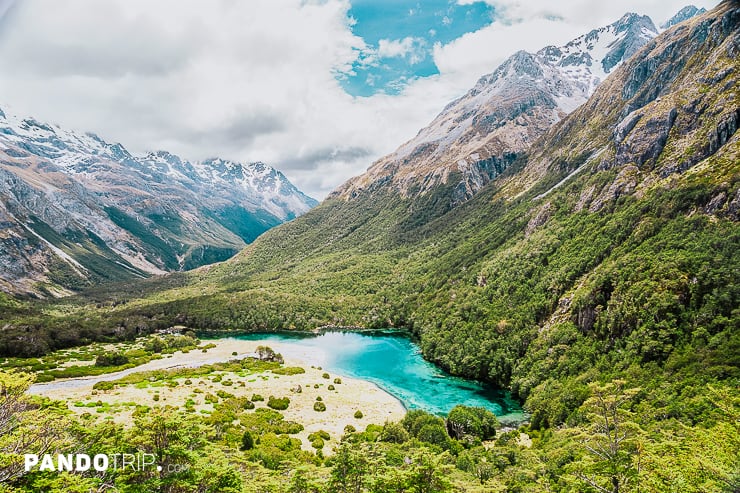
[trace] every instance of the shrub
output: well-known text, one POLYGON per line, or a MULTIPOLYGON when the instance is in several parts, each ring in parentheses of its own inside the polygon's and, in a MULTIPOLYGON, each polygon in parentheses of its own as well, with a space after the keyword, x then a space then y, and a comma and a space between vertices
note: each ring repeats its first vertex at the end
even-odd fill
POLYGON ((160 400, 160 395, 158 394, 154 394, 153 397, 153 399, 155 402, 160 400))
POLYGON ((333 384, 341 384, 342 382, 341 378, 335 378, 333 382, 335 383, 333 384))
POLYGON ((112 382, 108 381, 102 381, 94 384, 93 387, 94 390, 101 390, 105 391, 112 390, 115 386, 116 385, 112 382))
POLYGON ((253 394, 250 400, 254 402, 264 401, 264 397, 258 394, 253 394))
POLYGON ((129 359, 121 352, 112 352, 110 353, 98 355, 95 361, 95 366, 102 367, 117 366, 121 366, 129 363, 129 359))
POLYGON ((319 431, 309 434, 308 437, 309 440, 313 440, 314 438, 319 437, 323 439, 324 440, 330 440, 330 434, 324 430, 319 430, 319 431))
POLYGON ((250 410, 255 408, 255 404, 251 401, 247 400, 244 404, 244 409, 246 409, 250 410))
POLYGON ((325 441, 329 441, 330 437, 329 433, 321 429, 320 431, 309 434, 308 438, 311 443, 312 447, 318 450, 322 449, 324 447, 325 441))
POLYGON ((319 401, 316 401, 313 406, 313 409, 318 412, 322 412, 326 411, 326 406, 323 402, 319 401))
POLYGON ((335 389, 334 385, 330 384, 331 385, 328 385, 327 389, 331 391, 334 391, 335 389))
POLYGON ((316 399, 316 401, 321 401, 323 400, 321 396, 317 396, 316 399))
POLYGON ((241 450, 245 451, 250 450, 255 447, 254 446, 254 440, 250 432, 249 431, 245 431, 242 437, 241 446, 241 450))
POLYGON ((277 398, 270 396, 267 403, 267 406, 273 409, 280 410, 284 410, 288 408, 290 401, 289 397, 277 398))
POLYGON ((233 398, 235 397, 234 395, 224 391, 225 390, 217 390, 216 393, 216 395, 222 399, 226 400, 227 399, 233 398))
POLYGON ((290 375, 303 374, 305 373, 305 369, 301 367, 283 367, 272 370, 272 373, 280 375, 290 375))
POLYGON ((354 417, 357 419, 359 419, 363 418, 364 415, 363 414, 360 410, 358 410, 354 413, 354 417))
POLYGON ((325 373, 322 374, 322 378, 328 379, 330 378, 330 374, 325 372, 325 373))
POLYGON ((319 450, 323 448, 325 443, 323 439, 319 437, 315 437, 311 442, 311 446, 316 449, 319 450))

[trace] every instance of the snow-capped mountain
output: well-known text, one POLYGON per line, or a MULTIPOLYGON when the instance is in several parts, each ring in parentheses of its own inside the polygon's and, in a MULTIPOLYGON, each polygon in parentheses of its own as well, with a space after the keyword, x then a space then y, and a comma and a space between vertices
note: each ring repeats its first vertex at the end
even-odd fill
POLYGON ((245 164, 219 159, 191 162, 162 151, 139 157, 133 156, 121 144, 110 144, 92 133, 82 134, 0 110, 0 289, 10 292, 45 293, 57 294, 98 282, 186 269, 228 258, 269 228, 306 212, 318 203, 302 193, 279 171, 260 162, 245 164))
POLYGON ((165 175, 170 179, 191 189, 209 189, 218 190, 223 194, 239 194, 242 202, 264 210, 284 221, 301 215, 317 204, 315 200, 308 197, 299 190, 279 171, 261 162, 245 164, 217 158, 191 162, 183 161, 178 157, 165 151, 158 151, 136 160, 140 163, 165 175))
POLYGON ((499 174, 552 125, 586 101, 602 81, 616 68, 657 35, 658 31, 649 17, 628 13, 616 22, 583 35, 560 47, 548 46, 533 54, 519 50, 493 72, 481 78, 467 94, 449 104, 428 126, 394 152, 374 163, 365 174, 350 180, 334 192, 331 196, 347 198, 390 184, 405 196, 423 193, 438 185, 449 184, 453 186, 451 199, 454 204, 469 199, 484 185, 499 174))

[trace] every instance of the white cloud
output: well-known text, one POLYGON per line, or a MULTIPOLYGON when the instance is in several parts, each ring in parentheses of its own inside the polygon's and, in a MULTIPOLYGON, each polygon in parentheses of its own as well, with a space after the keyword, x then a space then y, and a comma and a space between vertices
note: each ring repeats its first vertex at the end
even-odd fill
MULTIPOLYGON (((414 80, 400 95, 379 94, 369 98, 353 98, 343 91, 334 75, 349 72, 357 56, 367 56, 367 45, 351 33, 352 20, 347 18, 350 0, 303 1, 299 0, 216 0, 206 3, 194 0, 68 0, 57 5, 44 0, 25 0, 14 5, 0 21, 0 105, 10 104, 16 112, 84 131, 94 131, 107 140, 120 142, 135 153, 164 148, 191 160, 214 156, 243 160, 263 160, 285 171, 286 175, 308 193, 321 197, 350 177, 361 173, 371 162, 413 136, 448 103, 517 49, 536 50, 547 44, 564 42, 590 29, 617 20, 627 9, 652 14, 658 24, 678 10, 688 0, 655 0, 616 2, 573 0, 567 2, 490 0, 507 19, 447 44, 434 46, 440 75, 414 80)), ((416 41, 388 40, 380 50, 388 56, 413 56, 416 41)))
POLYGON ((406 38, 398 40, 381 39, 378 44, 378 55, 385 58, 400 57, 404 57, 413 51, 415 41, 413 37, 406 37, 406 38))
MULTIPOLYGON (((718 4, 720 0, 622 0, 615 2, 592 0, 563 0, 554 2, 549 0, 458 0, 457 4, 464 5, 483 1, 493 6, 496 10, 496 16, 509 23, 526 23, 536 18, 547 19, 557 19, 568 24, 576 26, 582 29, 587 29, 611 23, 627 12, 633 12, 651 17, 656 25, 660 25, 675 14, 683 7, 690 4, 709 10, 718 4)), ((541 33, 532 32, 532 36, 537 36, 541 33)))

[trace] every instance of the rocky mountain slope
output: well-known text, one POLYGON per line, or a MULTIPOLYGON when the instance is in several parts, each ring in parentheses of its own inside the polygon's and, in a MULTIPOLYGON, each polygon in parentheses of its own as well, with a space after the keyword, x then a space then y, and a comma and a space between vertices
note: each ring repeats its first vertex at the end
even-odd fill
POLYGON ((550 127, 587 100, 601 81, 618 66, 658 34, 650 17, 629 13, 614 23, 583 35, 560 47, 548 46, 535 53, 518 51, 490 74, 482 77, 468 93, 451 103, 426 127, 414 138, 389 155, 374 163, 366 173, 346 183, 334 193, 335 197, 349 198, 389 185, 406 197, 427 192, 439 185, 445 185, 455 176, 450 200, 455 204, 468 200, 482 187, 497 176, 550 127))
POLYGON ((9 293, 64 294, 102 281, 126 279, 191 268, 228 258, 267 229, 308 211, 316 202, 300 192, 278 171, 262 163, 242 164, 216 159, 190 163, 166 152, 152 153, 144 157, 135 157, 119 144, 109 144, 93 134, 79 134, 0 110, 0 289, 9 293))

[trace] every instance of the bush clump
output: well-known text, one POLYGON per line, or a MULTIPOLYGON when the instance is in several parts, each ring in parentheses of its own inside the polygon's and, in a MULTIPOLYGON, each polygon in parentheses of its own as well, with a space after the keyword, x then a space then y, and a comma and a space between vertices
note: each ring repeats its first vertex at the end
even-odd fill
POLYGON ((124 365, 129 363, 129 358, 120 352, 112 352, 110 353, 102 354, 97 356, 95 362, 95 366, 101 367, 120 366, 124 365))
POLYGON ((116 385, 112 382, 108 381, 102 381, 94 384, 93 387, 94 390, 101 390, 105 391, 112 390, 115 386, 116 385))
POLYGON ((283 410, 287 409, 290 403, 290 399, 287 397, 279 398, 273 397, 275 396, 270 396, 267 403, 267 406, 273 409, 278 410, 283 410))
POLYGON ((319 401, 316 401, 313 406, 314 411, 321 412, 327 411, 326 410, 326 406, 323 402, 319 401))
POLYGON ((241 446, 241 450, 244 451, 250 450, 255 447, 254 446, 254 440, 250 432, 249 431, 245 431, 242 437, 241 446))

